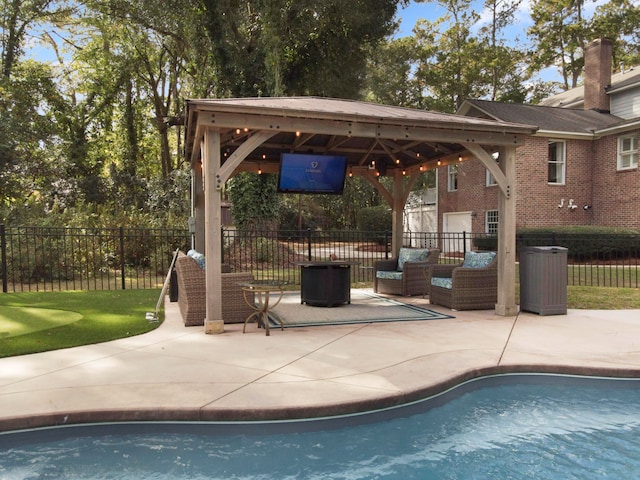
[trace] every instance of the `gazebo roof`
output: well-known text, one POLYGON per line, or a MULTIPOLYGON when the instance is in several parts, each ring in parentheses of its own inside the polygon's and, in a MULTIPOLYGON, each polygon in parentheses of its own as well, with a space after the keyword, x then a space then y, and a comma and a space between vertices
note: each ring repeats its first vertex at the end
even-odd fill
POLYGON ((411 171, 434 168, 440 159, 442 165, 464 154, 465 150, 461 143, 471 143, 487 146, 522 145, 525 136, 536 132, 535 126, 460 116, 351 100, 313 97, 264 97, 258 98, 215 99, 196 99, 187 101, 185 156, 194 163, 199 160, 200 151, 199 144, 205 128, 214 128, 220 130, 223 161, 257 132, 269 132, 273 135, 265 142, 256 142, 256 148, 247 155, 238 170, 277 172, 281 153, 288 152, 345 155, 350 167, 367 167, 373 163, 383 173, 395 168, 411 171))

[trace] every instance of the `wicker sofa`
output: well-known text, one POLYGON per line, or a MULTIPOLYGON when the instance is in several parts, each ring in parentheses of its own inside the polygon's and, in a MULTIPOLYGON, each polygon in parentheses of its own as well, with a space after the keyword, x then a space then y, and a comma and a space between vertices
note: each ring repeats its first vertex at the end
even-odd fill
POLYGON ((431 273, 430 303, 444 306, 456 310, 485 310, 494 308, 497 301, 497 257, 495 252, 466 252, 463 264, 447 264, 432 266, 431 273))
MULTIPOLYGON (((176 270, 178 286, 178 304, 185 326, 203 325, 206 314, 206 287, 205 272, 193 258, 179 251, 176 261, 176 270)), ((230 273, 230 267, 223 264, 222 283, 222 316, 225 323, 243 323, 250 314, 254 312, 244 300, 242 288, 239 283, 253 280, 251 273, 230 273)), ((252 292, 246 297, 250 303, 254 300, 252 292)))
POLYGON ((421 249, 401 247, 397 259, 374 261, 374 291, 377 293, 392 294, 405 296, 428 295, 430 282, 430 267, 438 262, 440 249, 421 249))

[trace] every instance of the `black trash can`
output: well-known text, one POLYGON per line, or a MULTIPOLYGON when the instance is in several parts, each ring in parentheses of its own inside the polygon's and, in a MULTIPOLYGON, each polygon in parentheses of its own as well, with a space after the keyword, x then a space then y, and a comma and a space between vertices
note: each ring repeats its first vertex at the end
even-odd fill
POLYGON ((520 310, 533 312, 542 315, 567 314, 567 248, 555 246, 537 246, 535 247, 523 247, 520 251, 520 310))

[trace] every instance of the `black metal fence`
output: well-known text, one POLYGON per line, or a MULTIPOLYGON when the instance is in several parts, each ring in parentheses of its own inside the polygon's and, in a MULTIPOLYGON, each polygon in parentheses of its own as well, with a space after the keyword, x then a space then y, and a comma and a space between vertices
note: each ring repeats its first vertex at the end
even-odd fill
POLYGON ((186 248, 191 241, 187 230, 159 229, 113 228, 12 227, 0 225, 0 239, 2 291, 7 292, 67 290, 93 290, 154 288, 162 284, 169 268, 173 252, 177 248, 186 248))
MULTIPOLYGON (((180 229, 89 228, 27 227, 8 227, 0 224, 0 239, 2 292, 65 290, 157 288, 163 284, 175 248, 188 250, 190 243, 189 231, 180 229)), ((301 261, 348 260, 357 264, 351 268, 352 282, 356 286, 373 282, 373 262, 391 256, 391 232, 331 231, 246 231, 222 229, 223 262, 230 264, 234 271, 250 271, 258 279, 277 279, 296 285, 300 282, 300 269, 296 264, 301 261)), ((568 275, 569 285, 640 288, 640 235, 555 234, 517 235, 517 246, 550 245, 567 247, 569 254, 568 275)), ((496 250, 496 237, 487 234, 414 232, 403 235, 403 246, 441 248, 441 261, 447 263, 460 262, 467 250, 496 250)))

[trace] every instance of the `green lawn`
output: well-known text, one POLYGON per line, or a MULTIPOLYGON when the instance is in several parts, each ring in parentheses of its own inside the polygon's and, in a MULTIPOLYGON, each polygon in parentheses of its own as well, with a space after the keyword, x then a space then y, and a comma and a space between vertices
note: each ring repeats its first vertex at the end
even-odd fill
POLYGON ((12 293, 0 294, 0 357, 4 357, 97 343, 140 334, 152 330, 158 326, 160 322, 148 322, 145 317, 146 312, 153 311, 160 293, 160 289, 134 290, 84 291, 40 292, 12 293))

